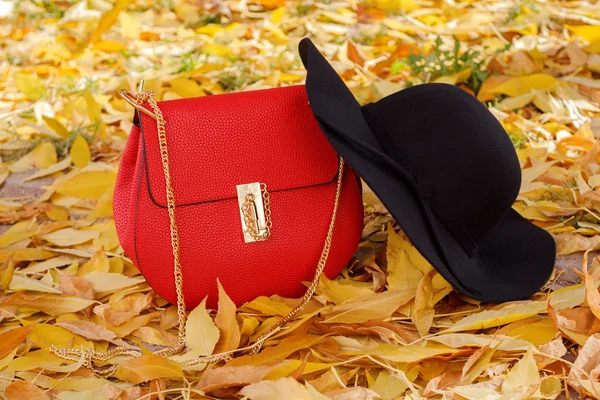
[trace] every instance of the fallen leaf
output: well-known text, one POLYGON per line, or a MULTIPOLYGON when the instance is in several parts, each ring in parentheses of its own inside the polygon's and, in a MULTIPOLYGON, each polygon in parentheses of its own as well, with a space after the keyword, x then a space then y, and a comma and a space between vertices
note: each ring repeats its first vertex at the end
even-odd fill
POLYGON ((423 276, 417 287, 415 298, 414 310, 412 316, 413 323, 414 323, 421 336, 425 336, 429 333, 434 317, 435 313, 433 308, 434 304, 433 292, 431 278, 431 272, 423 276))
POLYGON ((0 359, 4 358, 9 354, 19 345, 24 342, 33 328, 34 328, 35 324, 31 324, 29 325, 15 328, 7 331, 0 334, 0 359))
POLYGON ((288 377, 273 381, 264 381, 252 384, 245 387, 239 392, 240 395, 245 396, 251 400, 279 400, 283 398, 293 400, 312 400, 312 397, 305 387, 292 378, 288 377))
POLYGON ((239 325, 236 316, 236 306, 226 293, 219 281, 218 282, 219 297, 218 306, 218 310, 214 322, 220 332, 219 339, 214 350, 217 353, 224 352, 237 349, 240 343, 241 335, 239 325))
POLYGON ((389 317, 401 306, 405 304, 415 296, 415 290, 410 289, 395 291, 388 291, 377 294, 365 300, 350 302, 335 306, 330 312, 323 313, 324 317, 323 323, 358 323, 376 319, 384 319, 389 317))
POLYGON ((137 384, 155 379, 164 378, 175 379, 179 380, 183 378, 183 372, 177 363, 167 358, 157 356, 153 354, 146 354, 142 356, 130 359, 121 364, 116 374, 118 378, 130 383, 137 384))
POLYGON ((69 155, 74 165, 79 168, 83 168, 89 163, 91 159, 91 155, 89 147, 87 142, 82 136, 78 134, 75 138, 71 146, 69 155))
POLYGON ((212 355, 220 336, 219 329, 215 324, 206 309, 206 297, 188 316, 185 329, 186 333, 186 342, 188 347, 198 356, 212 355))
POLYGON ((20 380, 16 380, 8 385, 5 390, 5 394, 8 400, 50 400, 50 397, 42 390, 36 386, 31 383, 24 381, 20 380))

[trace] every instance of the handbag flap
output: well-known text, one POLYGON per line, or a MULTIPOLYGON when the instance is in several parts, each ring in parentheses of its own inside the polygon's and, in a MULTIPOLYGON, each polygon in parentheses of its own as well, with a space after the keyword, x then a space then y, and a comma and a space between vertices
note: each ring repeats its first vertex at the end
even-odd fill
MULTIPOLYGON (((258 182, 266 183, 270 192, 295 189, 329 183, 335 179, 338 168, 338 159, 335 151, 322 133, 310 109, 304 85, 159 102, 165 122, 171 178, 177 205, 187 205, 213 201, 237 198, 236 185, 258 182)), ((140 126, 149 192, 154 202, 160 206, 166 207, 165 181, 160 152, 156 121, 141 112, 140 126)))

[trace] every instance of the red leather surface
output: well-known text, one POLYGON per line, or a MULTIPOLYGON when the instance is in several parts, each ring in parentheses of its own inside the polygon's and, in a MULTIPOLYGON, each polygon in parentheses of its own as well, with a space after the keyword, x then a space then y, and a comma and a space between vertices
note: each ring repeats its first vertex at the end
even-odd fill
MULTIPOLYGON (((215 308, 217 304, 217 278, 237 305, 263 295, 301 296, 305 288, 300 282, 312 279, 328 229, 336 189, 337 155, 320 131, 309 107, 304 86, 290 87, 163 102, 158 103, 165 117, 171 167, 171 176, 177 204, 176 216, 179 229, 186 307, 193 308, 208 294, 208 307, 215 308), (244 243, 237 199, 236 184, 265 182, 270 190, 273 227, 270 238, 264 242, 244 243)), ((119 169, 114 200, 114 216, 120 241, 126 253, 140 269, 151 286, 163 297, 172 302, 176 301, 173 274, 173 260, 165 195, 165 187, 155 121, 143 114, 141 122, 143 135, 135 125, 130 134, 119 169)), ((363 215, 361 194, 353 171, 346 166, 341 198, 330 257, 325 272, 328 277, 335 276, 348 262, 356 249, 362 231, 363 215)))

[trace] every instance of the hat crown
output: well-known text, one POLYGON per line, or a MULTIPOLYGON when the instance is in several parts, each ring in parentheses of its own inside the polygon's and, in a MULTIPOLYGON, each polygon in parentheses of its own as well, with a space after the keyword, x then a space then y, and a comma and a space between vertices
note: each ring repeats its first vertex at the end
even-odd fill
POLYGON ((510 208, 518 195, 521 183, 520 165, 512 142, 499 122, 481 102, 461 89, 445 84, 426 84, 409 88, 391 95, 375 103, 375 116, 367 115, 371 128, 388 155, 404 168, 412 173, 418 185, 429 184, 432 207, 451 232, 465 236, 462 243, 468 253, 473 253, 478 245, 494 228, 510 208))

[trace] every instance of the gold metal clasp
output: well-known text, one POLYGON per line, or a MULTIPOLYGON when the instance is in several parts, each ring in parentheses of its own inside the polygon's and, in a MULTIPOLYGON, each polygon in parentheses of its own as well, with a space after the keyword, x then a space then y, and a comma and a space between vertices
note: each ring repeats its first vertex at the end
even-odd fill
POLYGON ((237 185, 238 203, 239 205, 242 228, 245 243, 249 243, 257 241, 266 240, 270 232, 270 228, 265 215, 265 207, 261 189, 261 185, 258 181, 254 183, 237 185))

